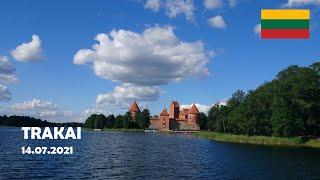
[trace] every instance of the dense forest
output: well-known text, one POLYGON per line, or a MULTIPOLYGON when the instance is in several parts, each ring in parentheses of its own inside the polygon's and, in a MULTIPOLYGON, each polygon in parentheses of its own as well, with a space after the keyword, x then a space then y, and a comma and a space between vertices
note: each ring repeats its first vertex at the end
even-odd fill
POLYGON ((84 127, 88 128, 97 129, 109 128, 118 129, 124 128, 127 129, 146 129, 149 127, 150 123, 150 113, 148 109, 144 109, 143 111, 139 112, 137 112, 135 121, 132 121, 132 117, 130 113, 131 112, 127 112, 123 115, 119 115, 115 116, 112 114, 107 116, 107 117, 102 114, 93 114, 89 117, 87 119, 84 124, 84 127))
POLYGON ((11 116, 7 117, 5 114, 4 116, 0 116, 0 126, 7 126, 26 127, 64 127, 62 126, 71 127, 82 127, 83 125, 83 123, 70 122, 71 123, 57 123, 49 122, 45 120, 37 119, 32 117, 24 116, 11 116))
POLYGON ((226 106, 222 106, 217 104, 211 107, 207 117, 202 117, 201 124, 206 124, 208 129, 211 131, 236 134, 253 135, 278 136, 290 137, 295 136, 301 136, 320 137, 320 61, 308 67, 300 67, 295 65, 291 66, 286 69, 279 72, 275 79, 262 85, 255 90, 251 90, 246 93, 240 90, 236 91, 227 102, 226 106))

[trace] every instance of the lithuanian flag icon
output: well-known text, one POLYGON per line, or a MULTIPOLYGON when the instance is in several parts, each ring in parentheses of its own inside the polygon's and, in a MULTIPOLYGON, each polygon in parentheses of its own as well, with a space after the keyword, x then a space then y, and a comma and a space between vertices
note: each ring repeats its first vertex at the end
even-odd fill
POLYGON ((310 11, 306 9, 262 9, 261 12, 261 36, 263 39, 280 38, 309 38, 310 36, 309 29, 310 11))

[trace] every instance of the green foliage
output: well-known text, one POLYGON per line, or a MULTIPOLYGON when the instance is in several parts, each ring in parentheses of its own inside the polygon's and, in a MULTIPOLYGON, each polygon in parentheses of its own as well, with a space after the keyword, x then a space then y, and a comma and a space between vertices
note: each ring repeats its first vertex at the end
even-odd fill
POLYGON ((119 129, 123 128, 123 115, 117 115, 115 119, 114 129, 115 127, 115 129, 119 129))
POLYGON ((98 114, 93 114, 89 117, 88 117, 84 124, 85 127, 88 128, 99 129, 103 129, 103 128, 107 122, 107 121, 106 117, 102 114, 96 115, 98 114))
POLYGON ((128 129, 130 128, 131 123, 129 123, 133 120, 132 119, 130 112, 127 112, 123 117, 123 128, 128 129))
POLYGON ((106 117, 102 114, 96 115, 98 114, 93 114, 89 117, 87 119, 84 124, 86 128, 95 129, 104 129, 102 128, 111 129, 142 129, 140 128, 145 129, 149 127, 150 123, 150 113, 148 109, 144 109, 142 112, 138 112, 135 118, 134 122, 130 112, 127 112, 123 115, 117 115, 116 117, 112 114, 106 117))
POLYGON ((200 129, 203 130, 207 130, 208 128, 208 118, 205 114, 201 112, 199 115, 198 122, 196 122, 200 125, 200 129))
POLYGON ((142 127, 140 128, 145 129, 149 127, 150 123, 150 113, 148 109, 144 109, 142 112, 138 112, 136 115, 136 121, 139 127, 142 127))
POLYGON ((116 120, 115 116, 112 114, 110 116, 109 114, 106 118, 106 124, 105 122, 104 127, 109 128, 113 128, 115 124, 116 120))
POLYGON ((227 133, 250 135, 277 136, 283 136, 287 137, 298 136, 320 136, 320 130, 320 64, 319 62, 307 67, 291 66, 284 70, 278 73, 275 79, 270 82, 266 82, 255 90, 250 91, 246 94, 242 91, 236 91, 228 101, 226 106, 217 105, 212 106, 208 114, 208 128, 213 131, 227 133))

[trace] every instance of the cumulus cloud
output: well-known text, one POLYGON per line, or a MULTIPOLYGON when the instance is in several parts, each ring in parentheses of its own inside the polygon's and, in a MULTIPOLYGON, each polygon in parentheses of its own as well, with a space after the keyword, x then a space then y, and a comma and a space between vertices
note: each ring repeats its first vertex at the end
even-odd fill
POLYGON ((131 102, 134 101, 155 101, 160 96, 161 90, 156 86, 139 86, 126 83, 125 83, 120 86, 117 86, 112 92, 105 94, 100 94, 97 96, 96 103, 99 106, 103 106, 107 105, 111 106, 115 106, 123 108, 128 108, 131 102))
POLYGON ((204 0, 204 1, 203 3, 205 8, 210 10, 215 9, 221 8, 223 4, 222 5, 222 0, 204 0))
POLYGON ((44 60, 44 56, 42 53, 41 41, 39 36, 37 35, 32 35, 32 41, 27 43, 23 43, 15 48, 16 49, 12 50, 11 54, 16 60, 25 62, 34 61, 39 61, 44 60))
POLYGON ((209 19, 208 20, 209 25, 210 25, 215 28, 222 29, 226 28, 227 25, 224 20, 222 16, 218 15, 218 16, 213 17, 209 19))
POLYGON ((213 51, 206 51, 201 41, 191 42, 184 42, 179 40, 173 32, 173 27, 169 26, 163 27, 156 26, 145 29, 142 33, 125 30, 112 30, 109 34, 101 33, 94 38, 100 43, 93 45, 91 49, 81 49, 74 55, 73 64, 82 65, 86 64, 91 66, 98 77, 121 83, 111 91, 105 94, 99 94, 96 99, 96 103, 94 108, 86 110, 85 114, 96 111, 101 113, 101 107, 115 107, 115 109, 128 108, 133 101, 145 102, 157 100, 161 93, 160 86, 173 82, 178 82, 190 78, 197 78, 209 75, 209 72, 206 66, 209 58, 213 51))
POLYGON ((6 86, 2 85, 0 85, 0 101, 10 101, 11 99, 11 94, 7 88, 6 86))
POLYGON ((10 63, 8 57, 4 56, 0 56, 0 101, 10 101, 11 99, 11 94, 7 87, 4 85, 2 84, 8 84, 15 83, 19 80, 18 79, 14 73, 15 73, 15 69, 10 63))
POLYGON ((298 7, 310 5, 316 5, 316 6, 320 5, 320 0, 288 0, 287 3, 283 4, 283 7, 289 7, 287 8, 294 7, 298 7))
POLYGON ((144 5, 144 6, 146 9, 150 9, 155 12, 159 11, 162 7, 164 9, 166 13, 170 18, 174 18, 179 15, 181 14, 185 15, 187 20, 192 21, 193 21, 193 19, 195 8, 192 0, 173 0, 175 1, 169 0, 162 1, 158 0, 147 0, 144 5))
POLYGON ((15 69, 10 63, 8 59, 8 57, 4 56, 0 56, 0 84, 7 84, 14 83, 18 81, 18 79, 14 73, 15 73, 15 69))
POLYGON ((117 82, 129 83, 146 86, 146 85, 153 86, 167 84, 171 82, 176 82, 188 78, 205 76, 209 74, 206 65, 208 61, 208 56, 203 44, 201 41, 191 42, 190 43, 181 41, 177 38, 173 32, 173 28, 169 26, 165 27, 156 26, 147 29, 140 34, 135 32, 124 30, 113 30, 109 35, 104 33, 98 34, 95 38, 99 43, 92 46, 92 49, 80 49, 75 55, 73 60, 74 64, 88 64, 92 65, 94 71, 97 76, 117 82))
POLYGON ((254 31, 255 35, 261 36, 261 24, 257 24, 254 28, 254 31))
POLYGON ((147 0, 145 3, 144 7, 147 9, 150 9, 155 12, 159 11, 160 7, 161 3, 160 5, 160 0, 147 0))
POLYGON ((37 99, 33 99, 29 101, 25 101, 21 103, 14 104, 12 105, 12 109, 19 110, 29 110, 33 109, 40 110, 55 110, 57 107, 53 102, 49 101, 44 101, 37 99))
MULTIPOLYGON (((52 102, 50 101, 45 101, 37 99, 34 99, 20 103, 12 104, 12 105, 5 108, 0 109, 0 113, 3 115, 12 116, 10 115, 28 116, 42 119, 43 120, 47 120, 53 122, 66 122, 77 121, 82 122, 83 120, 84 119, 80 119, 73 114, 72 111, 60 108, 52 102)), ((0 86, 0 95, 1 93, 1 84, 0 86)))
POLYGON ((167 15, 171 18, 175 18, 176 16, 180 14, 184 14, 185 15, 187 20, 192 21, 193 21, 193 14, 195 10, 195 8, 192 0, 177 0, 173 1, 171 0, 167 0, 165 6, 166 11, 167 15))

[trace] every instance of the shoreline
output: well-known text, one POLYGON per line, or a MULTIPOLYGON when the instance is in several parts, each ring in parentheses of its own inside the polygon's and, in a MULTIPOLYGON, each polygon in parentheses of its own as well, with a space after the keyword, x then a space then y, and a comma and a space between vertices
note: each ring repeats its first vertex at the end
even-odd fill
POLYGON ((194 134, 195 137, 205 138, 211 140, 222 142, 226 142, 242 144, 253 144, 257 145, 276 146, 284 146, 299 147, 303 147, 320 148, 320 140, 314 139, 305 139, 301 137, 294 137, 290 138, 284 137, 274 137, 260 136, 256 136, 238 135, 221 133, 211 132, 200 131, 194 134))
POLYGON ((101 131, 107 131, 122 132, 134 132, 139 133, 143 133, 146 131, 143 129, 123 129, 125 128, 117 129, 113 129, 105 128, 101 131))

